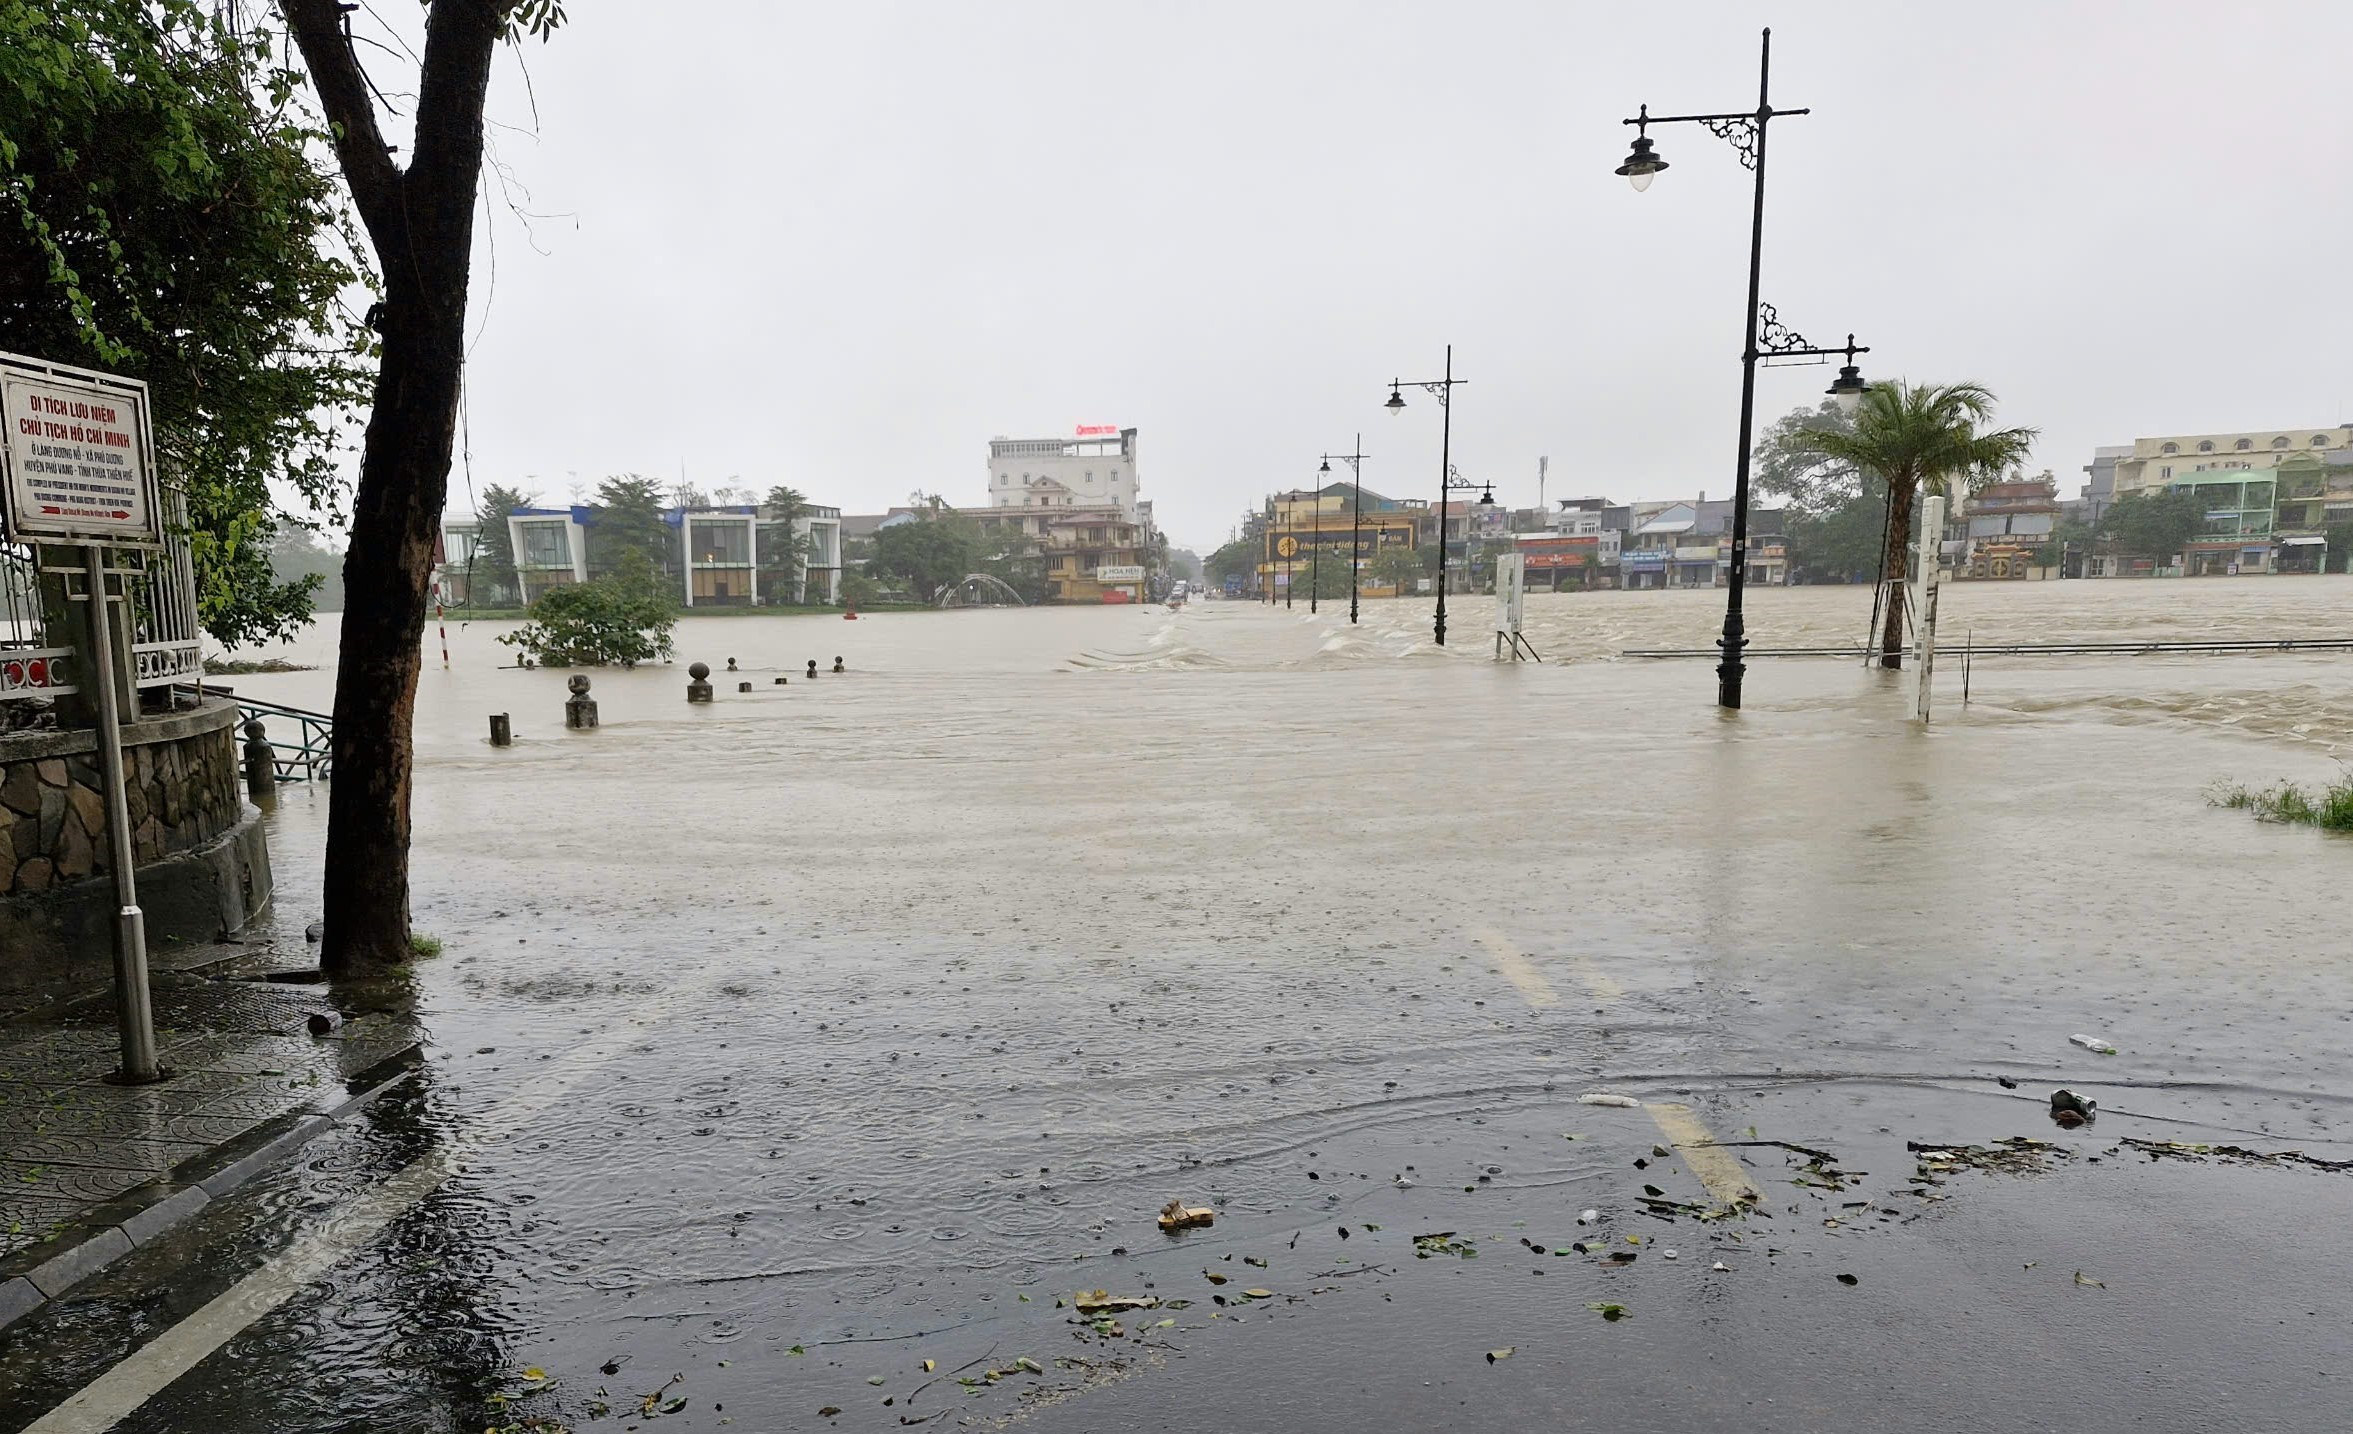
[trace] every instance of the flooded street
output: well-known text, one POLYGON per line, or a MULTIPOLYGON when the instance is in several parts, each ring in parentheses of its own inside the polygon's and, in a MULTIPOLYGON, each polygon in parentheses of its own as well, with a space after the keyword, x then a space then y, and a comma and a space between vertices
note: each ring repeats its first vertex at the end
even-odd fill
MULTIPOLYGON (((1706 647, 1722 624, 1720 593, 1533 595, 1527 630, 1543 665, 1490 661, 1489 598, 1452 600, 1453 648, 1430 645, 1426 601, 1265 608, 1251 603, 683 620, 676 665, 592 673, 602 728, 564 731, 565 672, 516 669, 495 624, 456 625, 418 694, 414 923, 445 945, 411 977, 428 1061, 367 1117, 6 1335, 0 1425, 48 1430, 350 1430, 883 1428, 1021 1422, 1045 1429, 1432 1428, 1477 1418, 1625 1430, 1908 1426, 1912 1428, 2323 1427, 2342 1414, 2352 1296, 2337 1275, 2352 1186, 2353 1017, 2347 840, 2209 804, 2216 784, 2327 779, 2353 754, 2353 661, 2344 654, 1976 658, 1962 705, 1961 643, 2353 636, 2353 578, 1958 584, 1946 590, 1935 726, 1908 722, 1910 679, 1834 659, 1755 660, 1743 713, 1718 713, 1711 661, 1618 659, 1623 648, 1706 647), (2099 1101, 2095 1125, 2061 1131, 2047 1115, 2057 1085, 2099 1101), (1164 1235, 1153 1216, 1171 1198, 1217 1210, 1213 1228, 1164 1235), (217 1297, 324 1238, 334 1247, 270 1288, 217 1297), (121 1406, 105 1421, 51 1408, 85 1386, 121 1406), (131 1357, 169 1326, 189 1372, 131 1357), (689 660, 712 665, 716 703, 683 701, 689 660), (1107 1315, 1067 1307, 1097 1289, 1140 1302, 1107 1315), (513 714, 513 748, 484 740, 496 712, 513 714)), ((279 943, 293 963, 315 914, 326 794, 291 786, 272 821, 279 943)), ((1870 616, 1865 589, 1752 591, 1754 646, 1855 643, 1870 616)), ((331 628, 286 651, 320 670, 230 679, 238 694, 324 711, 333 683, 331 628)))

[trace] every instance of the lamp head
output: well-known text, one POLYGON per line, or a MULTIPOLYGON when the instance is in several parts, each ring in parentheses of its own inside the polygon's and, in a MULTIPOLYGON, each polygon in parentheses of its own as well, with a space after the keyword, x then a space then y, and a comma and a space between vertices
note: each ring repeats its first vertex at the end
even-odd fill
POLYGON ((1870 387, 1860 376, 1858 366, 1850 362, 1841 368, 1838 376, 1825 392, 1836 402, 1841 414, 1851 419, 1858 411, 1863 397, 1870 387))
POLYGON ((1406 406, 1405 402, 1402 397, 1399 385, 1393 384, 1392 393, 1383 407, 1393 414, 1402 412, 1406 406))
POLYGON ((1654 176, 1669 167, 1668 162, 1656 154, 1654 144, 1645 134, 1638 133, 1627 158, 1614 172, 1627 178, 1637 192, 1647 190, 1654 176))

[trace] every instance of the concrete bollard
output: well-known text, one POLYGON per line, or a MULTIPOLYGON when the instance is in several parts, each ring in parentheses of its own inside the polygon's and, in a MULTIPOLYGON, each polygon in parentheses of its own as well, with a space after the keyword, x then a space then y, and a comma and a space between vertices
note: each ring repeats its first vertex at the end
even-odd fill
POLYGON ((697 661, 689 666, 690 683, 687 688, 687 699, 689 703, 710 703, 713 699, 713 687, 708 681, 710 670, 707 664, 697 661))
POLYGON ((251 718, 244 723, 243 766, 249 797, 257 807, 274 805, 277 786, 275 753, 268 740, 265 726, 259 718, 251 718))
POLYGON ((818 671, 816 659, 808 659, 807 665, 806 675, 808 679, 813 680, 818 676, 818 671))
POLYGON ((573 730, 596 729, 599 725, 598 704, 589 695, 591 680, 586 674, 579 674, 571 677, 567 683, 571 694, 565 705, 566 728, 573 730))
POLYGON ((511 746, 512 738, 510 713, 489 714, 489 743, 495 747, 511 746))
POLYGON ((773 685, 788 685, 788 678, 783 675, 778 675, 773 680, 773 685))
POLYGON ((753 684, 747 681, 737 683, 737 689, 739 693, 749 693, 753 691, 753 684))

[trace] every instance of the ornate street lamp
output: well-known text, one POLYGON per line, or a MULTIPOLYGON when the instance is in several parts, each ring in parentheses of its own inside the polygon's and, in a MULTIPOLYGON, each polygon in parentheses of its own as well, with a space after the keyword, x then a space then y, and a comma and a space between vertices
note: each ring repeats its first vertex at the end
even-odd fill
MULTIPOLYGON (((1450 458, 1451 413, 1450 408, 1450 389, 1468 381, 1453 379, 1451 372, 1451 344, 1446 347, 1445 377, 1436 381, 1416 381, 1411 385, 1435 395, 1442 409, 1441 497, 1438 534, 1439 562, 1433 639, 1442 647, 1446 640, 1446 524, 1449 493, 1455 486, 1450 458)), ((1402 413, 1406 406, 1401 393, 1405 381, 1393 379, 1392 392, 1383 407, 1393 414, 1402 413)))
POLYGON ((1732 145, 1742 164, 1755 174, 1734 507, 1731 568, 1719 667, 1719 706, 1731 711, 1740 708, 1745 667, 1742 652, 1746 645, 1743 603, 1746 566, 1755 378, 1760 359, 1825 358, 1842 353, 1847 361, 1827 393, 1851 416, 1867 388, 1853 360, 1869 349, 1855 345, 1851 334, 1844 349, 1819 349, 1779 323, 1773 307, 1761 302, 1760 290, 1768 128, 1773 118, 1811 113, 1805 108, 1776 110, 1769 101, 1770 29, 1763 31, 1758 104, 1755 111, 1649 117, 1646 104, 1623 123, 1637 127, 1637 134, 1626 160, 1614 170, 1641 192, 1669 166, 1647 134, 1648 124, 1698 123, 1732 145))
MULTIPOLYGON (((1353 452, 1343 455, 1323 454, 1319 474, 1330 474, 1329 461, 1336 456, 1351 465, 1353 491, 1350 621, 1352 625, 1358 622, 1359 606, 1359 587, 1362 561, 1361 536, 1362 503, 1361 464, 1366 456, 1361 450, 1361 432, 1356 436, 1353 452)), ((1403 407, 1401 397, 1397 406, 1403 407)))

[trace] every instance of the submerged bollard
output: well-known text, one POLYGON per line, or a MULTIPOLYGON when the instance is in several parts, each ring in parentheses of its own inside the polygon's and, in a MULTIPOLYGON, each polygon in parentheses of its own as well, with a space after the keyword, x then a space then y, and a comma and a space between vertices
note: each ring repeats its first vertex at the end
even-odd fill
POLYGON ((692 703, 710 703, 713 699, 713 686, 707 681, 710 671, 708 664, 698 661, 691 664, 689 668, 690 682, 687 688, 687 702, 692 703))
POLYGON ((773 680, 773 685, 788 685, 788 678, 783 675, 778 675, 773 680))
POLYGON ((489 742, 494 747, 510 747, 512 739, 510 714, 499 713, 489 715, 489 742))
POLYGON ((274 751, 268 740, 265 726, 259 718, 251 718, 244 723, 243 766, 250 799, 258 806, 274 804, 277 783, 274 751))
POLYGON ((817 663, 815 659, 809 659, 807 662, 807 670, 806 674, 809 679, 814 679, 818 674, 817 663))
POLYGON ((747 681, 737 683, 737 689, 739 693, 749 693, 753 691, 753 684, 747 681))
POLYGON ((586 674, 579 674, 570 678, 568 684, 571 695, 565 705, 565 720, 567 728, 577 730, 593 729, 599 726, 598 705, 589 695, 591 680, 586 674))
POLYGON ((838 655, 833 659, 832 671, 837 674, 842 673, 846 671, 842 657, 838 655))

